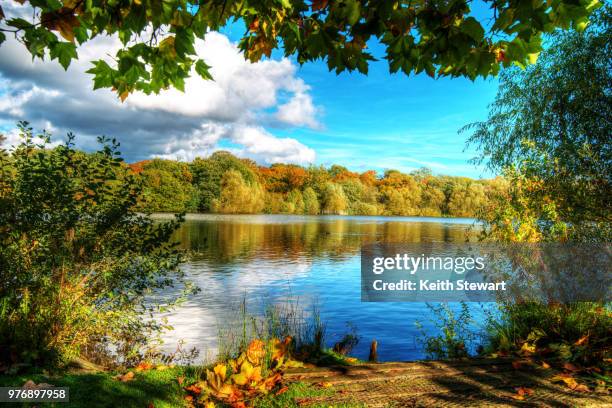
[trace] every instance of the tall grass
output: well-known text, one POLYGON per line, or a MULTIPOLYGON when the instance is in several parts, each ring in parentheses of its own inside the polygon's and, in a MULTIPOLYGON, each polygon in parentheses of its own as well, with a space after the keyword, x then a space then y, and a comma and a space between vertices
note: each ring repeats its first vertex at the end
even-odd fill
POLYGON ((245 297, 238 307, 237 315, 219 324, 218 339, 218 360, 225 360, 234 358, 244 350, 252 340, 257 339, 266 342, 273 339, 284 339, 289 336, 293 339, 294 350, 301 350, 308 349, 309 353, 318 353, 323 349, 326 329, 324 324, 321 320, 318 306, 314 305, 308 310, 303 308, 298 301, 288 301, 278 304, 263 304, 263 314, 251 313, 245 297))

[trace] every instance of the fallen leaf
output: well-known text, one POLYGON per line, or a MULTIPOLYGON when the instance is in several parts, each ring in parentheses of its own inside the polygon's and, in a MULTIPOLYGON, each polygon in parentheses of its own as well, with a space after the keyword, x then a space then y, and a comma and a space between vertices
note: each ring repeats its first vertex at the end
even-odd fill
POLYGON ((265 343, 258 339, 254 339, 248 346, 246 352, 247 357, 250 362, 254 364, 259 364, 266 355, 265 343))
POLYGON ((513 368, 518 370, 519 369, 523 366, 522 365, 520 361, 512 361, 512 366, 513 368))
POLYGON ((563 368, 569 371, 574 372, 580 371, 580 369, 572 363, 566 362, 563 366, 563 368))
POLYGON ((578 346, 582 345, 588 341, 589 336, 588 334, 583 336, 574 343, 574 345, 578 346))
POLYGON ((145 371, 149 370, 154 367, 153 366, 151 363, 147 362, 140 362, 135 368, 136 371, 145 371))
POLYGON ((154 404, 155 403, 151 402, 147 405, 147 408, 155 408, 154 404))
POLYGON ((520 350, 520 353, 524 355, 530 355, 536 352, 536 346, 534 345, 530 345, 529 343, 525 342, 522 346, 520 350))
POLYGON ((130 381, 134 379, 135 375, 133 371, 128 371, 128 372, 122 375, 118 375, 116 378, 120 381, 122 382, 126 382, 130 381))
POLYGON ((513 395, 512 398, 516 400, 524 400, 525 398, 524 396, 516 394, 517 395, 513 395))
POLYGON ((194 394, 198 395, 202 393, 202 388, 194 384, 186 387, 185 386, 185 390, 194 394))
POLYGON ((591 390, 585 384, 581 384, 577 382, 575 378, 571 374, 563 373, 555 376, 550 380, 553 382, 561 382, 565 383, 567 387, 575 391, 584 392, 588 392, 591 390))
POLYGON ((326 381, 318 383, 319 386, 323 388, 328 388, 332 387, 333 384, 330 382, 324 382, 326 381))
POLYGON ((177 376, 177 381, 179 385, 182 385, 184 383, 185 377, 183 376, 179 376, 178 378, 177 376))
POLYGON ((288 391, 289 389, 289 387, 288 386, 284 386, 275 393, 276 396, 280 395, 288 391))
POLYGON ((584 384, 577 384, 573 389, 574 391, 583 392, 590 392, 590 390, 588 386, 584 384))
POLYGON ((159 365, 155 367, 156 370, 161 371, 168 369, 169 367, 165 365, 159 365))
POLYGON ((524 387, 519 387, 514 390, 516 390, 518 395, 524 396, 526 395, 530 396, 534 394, 535 392, 533 389, 524 387))
POLYGON ((547 369, 551 368, 551 367, 548 363, 544 362, 542 362, 542 368, 547 369))

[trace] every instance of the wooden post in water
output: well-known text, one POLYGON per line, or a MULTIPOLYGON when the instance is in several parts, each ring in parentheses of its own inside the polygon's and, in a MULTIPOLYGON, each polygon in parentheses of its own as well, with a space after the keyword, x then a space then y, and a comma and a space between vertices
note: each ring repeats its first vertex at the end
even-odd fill
POLYGON ((369 362, 378 362, 377 347, 377 341, 375 340, 373 340, 370 347, 369 360, 369 362))

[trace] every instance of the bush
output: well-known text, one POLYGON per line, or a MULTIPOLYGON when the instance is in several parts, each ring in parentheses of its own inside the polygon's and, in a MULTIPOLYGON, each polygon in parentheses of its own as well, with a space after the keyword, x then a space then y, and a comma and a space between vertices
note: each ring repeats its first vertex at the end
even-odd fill
POLYGON ((77 356, 94 357, 98 361, 119 357, 129 360, 162 326, 152 319, 143 319, 142 314, 163 305, 143 303, 148 291, 168 286, 182 277, 176 269, 182 256, 168 240, 181 221, 181 216, 170 222, 156 223, 135 211, 142 190, 139 181, 123 163, 115 140, 100 138, 101 150, 90 155, 74 149, 71 133, 66 144, 51 149, 49 134, 44 133, 35 137, 24 121, 19 127, 23 140, 11 153, 0 151, 0 308, 0 365, 23 364, 60 365, 77 356))
POLYGON ((610 346, 612 339, 612 312, 608 306, 596 303, 584 302, 565 304, 545 304, 533 302, 523 303, 500 303, 500 316, 490 315, 488 319, 488 329, 491 352, 516 352, 529 355, 540 355, 550 361, 570 362, 587 367, 600 365, 611 358, 610 346))
POLYGON ((472 315, 466 302, 461 302, 461 308, 458 313, 451 308, 448 303, 442 303, 438 305, 427 304, 428 308, 434 313, 434 323, 440 334, 433 336, 428 334, 421 323, 417 321, 417 327, 421 332, 420 340, 424 345, 426 356, 430 359, 454 359, 467 357, 471 356, 469 352, 472 347, 475 340, 475 335, 469 328, 474 322, 472 315))

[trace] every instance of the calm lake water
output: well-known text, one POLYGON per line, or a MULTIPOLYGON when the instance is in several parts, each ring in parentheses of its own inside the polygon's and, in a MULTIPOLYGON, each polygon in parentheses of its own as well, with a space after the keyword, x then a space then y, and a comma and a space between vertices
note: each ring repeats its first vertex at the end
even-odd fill
MULTIPOLYGON (((309 314, 315 305, 326 327, 326 344, 330 347, 354 327, 361 340, 351 354, 360 358, 367 358, 370 342, 375 338, 379 344, 379 357, 382 361, 419 359, 424 357, 416 322, 420 321, 428 333, 437 333, 433 324, 435 317, 425 303, 362 303, 360 291, 360 249, 362 244, 377 242, 400 243, 437 242, 463 242, 475 233, 469 229, 475 224, 473 219, 397 217, 247 215, 188 215, 185 223, 176 234, 181 246, 191 251, 191 260, 182 266, 189 279, 201 288, 201 292, 193 296, 180 308, 166 315, 175 330, 167 334, 165 339, 169 348, 182 338, 188 347, 197 347, 205 355, 213 356, 217 350, 219 328, 224 327, 236 319, 242 300, 247 299, 249 313, 262 314, 266 305, 296 302, 309 314)), ((480 305, 472 304, 476 316, 483 316, 480 305)))

